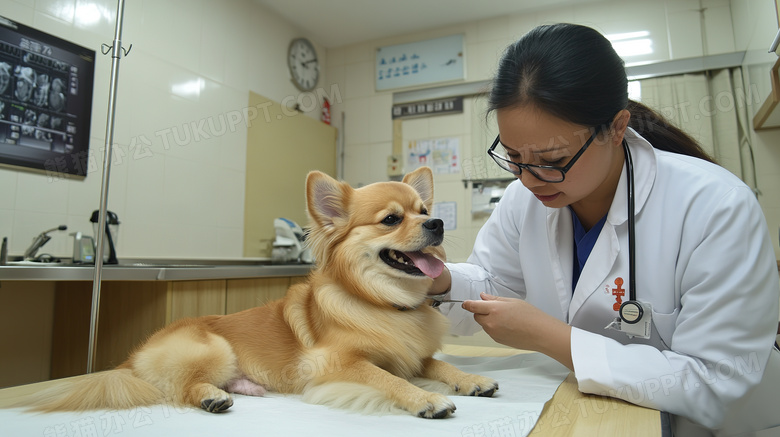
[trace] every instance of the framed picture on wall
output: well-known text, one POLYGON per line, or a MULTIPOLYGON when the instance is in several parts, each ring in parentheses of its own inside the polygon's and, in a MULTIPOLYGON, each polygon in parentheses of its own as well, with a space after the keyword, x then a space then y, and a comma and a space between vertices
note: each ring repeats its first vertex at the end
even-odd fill
POLYGON ((60 177, 85 178, 87 172, 94 75, 95 51, 83 47, 0 16, 0 166, 46 173, 60 177))

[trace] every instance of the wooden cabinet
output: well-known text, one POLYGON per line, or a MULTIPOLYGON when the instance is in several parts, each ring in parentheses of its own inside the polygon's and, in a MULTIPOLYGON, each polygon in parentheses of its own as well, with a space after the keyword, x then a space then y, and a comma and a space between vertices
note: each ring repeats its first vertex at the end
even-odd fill
MULTIPOLYGON (((177 319, 215 314, 220 315, 244 310, 283 297, 289 285, 306 277, 271 277, 267 278, 190 281, 112 281, 102 283, 95 366, 96 370, 104 370, 112 368, 123 362, 131 351, 157 330, 177 319)), ((88 281, 56 282, 51 349, 51 378, 59 378, 86 373, 89 337, 92 283, 88 281)))
POLYGON ((181 318, 216 314, 220 315, 225 314, 226 280, 211 280, 207 281, 184 281, 168 283, 168 296, 166 324, 181 318))
POLYGON ((225 314, 233 313, 257 306, 260 306, 266 303, 283 297, 290 285, 296 278, 282 277, 284 278, 267 278, 247 279, 227 280, 227 293, 225 305, 225 314))
MULTIPOLYGON (((154 281, 134 281, 132 282, 104 282, 101 286, 101 295, 97 334, 97 344, 95 360, 95 369, 100 370, 112 368, 124 361, 130 351, 141 341, 165 325, 168 313, 167 302, 167 290, 170 283, 154 281)), ((86 281, 56 282, 51 351, 51 379, 86 373, 89 342, 89 332, 91 308, 92 282, 86 281)))

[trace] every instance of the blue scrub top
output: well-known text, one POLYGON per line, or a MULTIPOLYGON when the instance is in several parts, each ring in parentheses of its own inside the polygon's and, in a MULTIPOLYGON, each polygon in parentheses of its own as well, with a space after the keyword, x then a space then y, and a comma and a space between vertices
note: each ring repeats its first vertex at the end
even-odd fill
POLYGON ((590 230, 586 230, 573 210, 569 207, 572 216, 574 240, 574 258, 573 267, 572 294, 575 289, 582 270, 596 242, 606 220, 606 215, 599 220, 590 230))

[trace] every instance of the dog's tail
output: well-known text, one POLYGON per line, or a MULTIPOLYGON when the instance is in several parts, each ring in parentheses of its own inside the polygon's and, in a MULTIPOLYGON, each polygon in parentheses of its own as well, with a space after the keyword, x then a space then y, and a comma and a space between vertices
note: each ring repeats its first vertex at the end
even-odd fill
POLYGON ((136 407, 164 403, 164 396, 163 392, 151 384, 133 375, 131 369, 122 368, 94 373, 52 382, 48 387, 23 399, 11 407, 20 407, 39 412, 80 411, 103 409, 131 409, 136 407))

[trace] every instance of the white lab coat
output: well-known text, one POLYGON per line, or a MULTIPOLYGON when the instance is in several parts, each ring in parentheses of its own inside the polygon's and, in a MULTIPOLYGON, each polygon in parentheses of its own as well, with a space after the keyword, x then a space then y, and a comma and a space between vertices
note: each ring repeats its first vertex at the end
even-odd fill
MULTIPOLYGON (((621 277, 628 288, 628 254, 626 173, 625 166, 605 223, 572 295, 573 231, 569 208, 556 209, 544 207, 518 180, 510 184, 498 206, 479 233, 467 263, 447 264, 452 274, 451 299, 477 299, 480 292, 509 297, 519 297, 574 327, 571 338, 574 369, 580 391, 617 397, 633 403, 671 413, 675 435, 733 435, 780 426, 780 353, 773 348, 778 319, 780 289, 775 259, 765 219, 752 191, 726 169, 694 158, 657 150, 629 128, 625 134, 633 156, 635 179, 637 299, 652 304, 652 331, 650 340, 630 339, 622 332, 604 329, 618 314, 613 310, 615 279, 621 277)), ((450 318, 453 334, 470 335, 482 328, 458 305, 444 305, 441 310, 450 318)))

